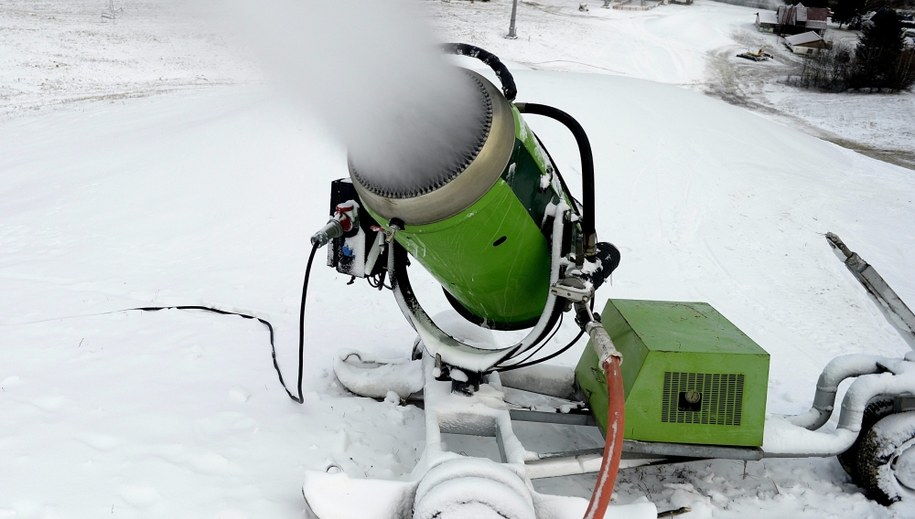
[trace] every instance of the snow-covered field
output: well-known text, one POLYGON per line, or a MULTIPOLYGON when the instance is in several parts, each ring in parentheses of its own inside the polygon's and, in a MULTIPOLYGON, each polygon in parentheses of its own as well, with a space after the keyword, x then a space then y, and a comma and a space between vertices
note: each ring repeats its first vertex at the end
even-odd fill
MULTIPOLYGON (((306 335, 305 406, 291 402, 275 379, 266 330, 254 321, 192 312, 118 312, 143 305, 204 304, 253 312, 274 322, 280 363, 288 380, 294 376, 299 294, 310 234, 326 221, 329 182, 346 174, 345 152, 312 117, 292 109, 260 83, 261 74, 178 2, 125 2, 116 24, 100 22, 103 0, 8 0, 0 4, 0 424, 0 518, 170 517, 209 518, 301 517, 301 475, 332 460, 358 476, 395 477, 416 463, 423 440, 422 410, 350 396, 337 385, 330 370, 335 350, 357 347, 388 357, 408 355, 414 338, 391 297, 318 266, 313 272, 306 335)), ((827 245, 823 234, 832 230, 872 263, 906 301, 915 303, 915 202, 913 171, 864 157, 752 111, 700 94, 720 79, 714 53, 744 50, 732 36, 751 21, 754 10, 705 1, 639 13, 577 9, 578 2, 551 0, 519 4, 518 40, 506 41, 509 2, 483 3, 427 2, 441 38, 479 44, 515 64, 520 100, 553 104, 578 117, 591 136, 598 170, 598 231, 623 249, 623 264, 598 297, 709 301, 772 354, 768 411, 790 413, 808 409, 819 369, 836 354, 863 351, 901 357, 908 350, 827 245)), ((662 511, 688 505, 691 517, 915 517, 912 507, 883 508, 863 497, 833 458, 753 462, 713 461, 621 471, 616 500, 625 503, 647 495, 662 511)), ((572 181, 577 168, 574 144, 562 129, 531 117, 531 122, 572 181)), ((906 96, 860 101, 906 130, 906 96)), ((524 433, 552 450, 589 441, 549 429, 524 433)), ((549 491, 587 496, 593 479, 545 482, 549 491)), ((836 123, 828 130, 853 140, 861 137, 836 123)), ((560 361, 574 363, 584 343, 560 361)), ((417 289, 430 294, 436 289, 427 279, 417 289)))
MULTIPOLYGON (((747 106, 768 117, 811 134, 915 169, 915 93, 880 95, 854 94, 826 95, 785 85, 799 74, 802 58, 790 53, 775 35, 757 32, 754 23, 757 9, 701 0, 690 6, 670 5, 643 12, 620 11, 600 8, 601 1, 591 1, 587 12, 578 11, 579 1, 521 2, 517 16, 517 41, 505 40, 510 16, 510 2, 431 2, 435 25, 441 28, 445 38, 455 41, 472 41, 504 58, 538 69, 561 70, 625 75, 676 85, 711 94, 738 105, 747 106), (761 48, 774 55, 773 61, 756 63, 737 58, 735 54, 761 48)), ((827 39, 855 46, 856 33, 831 27, 827 39)))

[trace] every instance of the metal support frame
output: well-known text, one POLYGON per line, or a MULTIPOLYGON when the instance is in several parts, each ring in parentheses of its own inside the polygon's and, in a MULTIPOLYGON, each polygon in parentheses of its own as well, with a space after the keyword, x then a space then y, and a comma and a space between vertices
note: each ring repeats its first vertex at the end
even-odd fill
POLYGON ((913 350, 915 350, 915 315, 893 289, 875 269, 855 252, 851 251, 841 239, 836 234, 829 232, 826 237, 848 269, 859 282, 866 288, 869 293, 877 302, 880 309, 889 322, 897 331, 913 350))
POLYGON ((513 420, 529 422, 546 423, 561 425, 584 426, 597 426, 597 422, 591 413, 565 413, 514 409, 510 411, 510 415, 513 420))
MULTIPOLYGON (((536 344, 544 335, 552 321, 552 317, 560 300, 551 290, 548 295, 544 309, 537 323, 521 341, 511 346, 495 349, 485 349, 464 343, 452 337, 438 327, 419 304, 410 290, 404 290, 403 280, 398 279, 398 266, 396 262, 396 255, 389 251, 388 256, 388 270, 391 274, 392 284, 395 298, 402 312, 425 345, 427 355, 433 357, 440 356, 442 361, 451 366, 480 373, 488 371, 506 358, 525 352, 536 344)), ((570 209, 564 201, 560 201, 555 207, 553 217, 553 227, 550 236, 551 259, 550 286, 556 285, 560 279, 562 258, 561 249, 565 231, 565 218, 570 209)), ((396 226, 391 227, 391 237, 397 232, 396 226)), ((395 246, 392 242, 389 247, 395 246)))
MULTIPOLYGON (((515 410, 506 402, 498 372, 483 377, 480 390, 470 395, 453 392, 450 381, 436 381, 434 359, 425 354, 423 361, 425 425, 425 449, 416 467, 401 480, 375 480, 348 476, 340 467, 331 465, 324 471, 308 471, 303 488, 306 504, 306 517, 323 519, 346 517, 375 518, 412 517, 416 510, 430 504, 434 507, 443 494, 458 493, 461 500, 474 499, 477 493, 485 497, 490 486, 512 495, 498 498, 500 503, 507 499, 530 511, 509 517, 565 519, 580 518, 587 504, 586 499, 542 494, 533 489, 532 479, 573 475, 598 471, 602 455, 599 448, 561 453, 536 454, 526 450, 514 433, 512 423, 513 417, 534 421, 588 425, 592 422, 584 415, 515 410), (472 457, 449 451, 444 434, 472 435, 494 438, 498 447, 499 460, 472 457), (359 496, 373 497, 380 492, 384 502, 372 507, 385 512, 367 512, 359 496), (449 484, 466 478, 470 486, 449 484)), ((657 511, 651 503, 642 502, 618 507, 622 516, 639 518, 656 517, 657 511)))

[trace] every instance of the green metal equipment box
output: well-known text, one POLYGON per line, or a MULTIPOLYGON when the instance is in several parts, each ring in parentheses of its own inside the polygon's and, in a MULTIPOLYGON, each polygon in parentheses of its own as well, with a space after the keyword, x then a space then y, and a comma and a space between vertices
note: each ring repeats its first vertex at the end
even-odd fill
MULTIPOLYGON (((626 398, 625 407, 625 439, 659 442, 736 446, 761 446, 763 438, 769 362, 769 354, 707 303, 624 300, 608 300, 602 314, 602 323, 623 356, 622 368, 626 398)), ((607 409, 607 384, 596 356, 589 344, 576 367, 576 382, 586 397, 602 430, 606 431, 607 409)))

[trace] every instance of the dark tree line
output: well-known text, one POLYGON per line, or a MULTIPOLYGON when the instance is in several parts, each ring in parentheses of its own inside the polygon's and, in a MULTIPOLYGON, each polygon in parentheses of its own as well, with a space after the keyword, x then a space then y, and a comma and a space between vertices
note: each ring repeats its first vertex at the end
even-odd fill
POLYGON ((900 90, 907 88, 915 82, 915 70, 913 70, 913 51, 905 47, 905 39, 901 22, 895 11, 888 9, 884 9, 877 12, 871 19, 871 24, 864 27, 855 52, 853 72, 850 79, 852 88, 870 88, 900 90))
POLYGON ((868 0, 840 0, 834 3, 832 8, 833 12, 832 19, 833 22, 839 24, 840 28, 844 25, 860 25, 860 19, 868 10, 868 0))
POLYGON ((905 40, 900 19, 896 12, 890 9, 881 9, 871 19, 869 23, 863 26, 859 41, 853 52, 850 48, 837 46, 806 59, 801 74, 801 86, 833 91, 842 91, 850 89, 876 91, 897 91, 906 89, 915 84, 915 49, 905 47, 905 40))
POLYGON ((820 2, 824 5, 817 4, 817 6, 828 7, 832 9, 832 22, 839 24, 840 28, 844 25, 848 25, 856 29, 861 28, 862 17, 867 13, 873 11, 878 11, 882 9, 906 9, 910 10, 915 8, 915 0, 814 0, 820 2))

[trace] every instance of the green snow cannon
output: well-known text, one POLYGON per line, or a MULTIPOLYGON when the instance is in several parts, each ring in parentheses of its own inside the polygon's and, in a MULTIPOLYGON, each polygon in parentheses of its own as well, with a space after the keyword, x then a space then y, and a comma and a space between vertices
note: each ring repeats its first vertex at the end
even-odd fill
POLYGON ((562 313, 576 307, 576 319, 585 324, 592 319, 587 308, 596 289, 619 264, 619 251, 609 243, 598 243, 594 229, 594 167, 590 144, 582 126, 567 113, 545 105, 514 102, 516 91, 510 72, 495 56, 477 47, 452 43, 446 50, 479 59, 491 67, 501 82, 501 89, 476 72, 462 69, 454 85, 470 96, 454 120, 434 119, 444 127, 428 127, 429 135, 414 130, 380 129, 391 132, 379 141, 402 143, 406 135, 411 145, 393 152, 381 145, 376 155, 361 148, 351 149, 348 164, 350 177, 333 182, 330 207, 331 219, 311 240, 316 247, 329 242, 328 264, 353 277, 366 277, 371 285, 381 288, 389 279, 395 298, 429 353, 447 369, 452 366, 475 376, 506 366, 548 341, 562 313), (422 265, 441 285, 449 302, 463 318, 481 327, 499 330, 529 329, 528 335, 512 346, 489 348, 463 342, 440 329, 423 309, 412 290, 407 271, 411 258, 422 265), (582 187, 581 202, 573 198, 551 158, 521 114, 543 115, 564 124, 575 138, 581 158, 582 187))
POLYGON ((554 167, 516 108, 483 76, 467 70, 468 83, 479 95, 478 129, 468 142, 455 142, 454 146, 467 150, 463 160, 433 174, 415 176, 416 182, 404 186, 386 175, 374 175, 370 168, 360 169, 350 159, 350 171, 355 189, 366 210, 387 230, 394 221, 400 227, 394 238, 441 283, 452 305, 466 318, 494 329, 515 329, 532 326, 543 310, 549 288, 550 252, 542 225, 548 225, 547 207, 562 200, 570 204, 553 174, 554 167))

